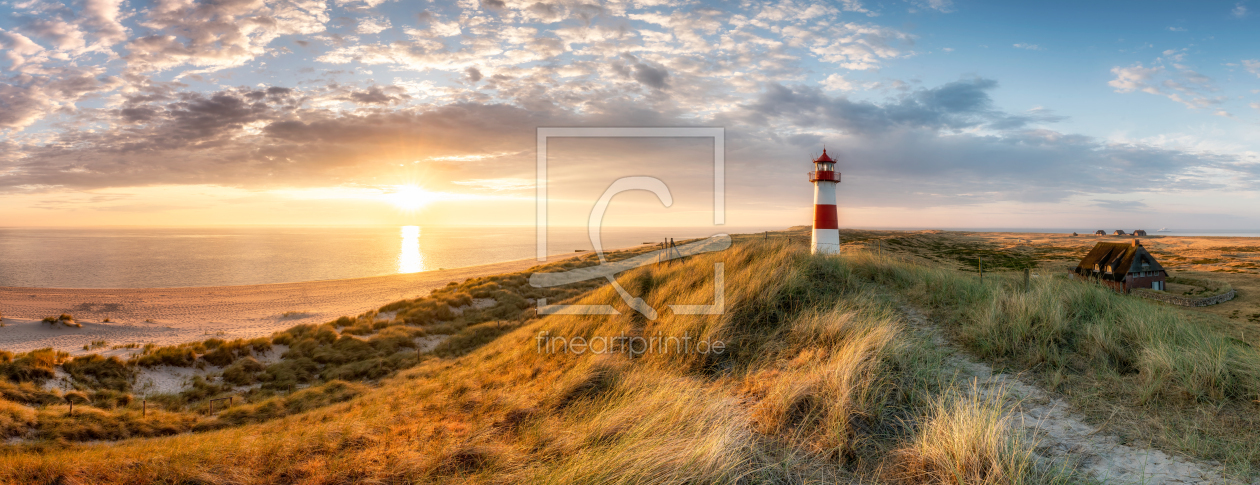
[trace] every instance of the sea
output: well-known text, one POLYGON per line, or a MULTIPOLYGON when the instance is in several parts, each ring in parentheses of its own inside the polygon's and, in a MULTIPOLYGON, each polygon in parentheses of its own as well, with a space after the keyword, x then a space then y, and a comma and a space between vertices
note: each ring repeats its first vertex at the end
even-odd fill
MULTIPOLYGON (((484 227, 375 226, 365 227, 322 227, 138 228, 0 228, 0 286, 62 288, 135 288, 249 285, 365 277, 456 268, 536 257, 536 230, 534 226, 484 227)), ((600 236, 604 249, 629 247, 663 240, 705 237, 722 233, 760 232, 763 228, 735 228, 715 226, 690 228, 604 228, 600 236)), ((593 249, 585 227, 553 227, 548 230, 548 254, 558 255, 593 249)))

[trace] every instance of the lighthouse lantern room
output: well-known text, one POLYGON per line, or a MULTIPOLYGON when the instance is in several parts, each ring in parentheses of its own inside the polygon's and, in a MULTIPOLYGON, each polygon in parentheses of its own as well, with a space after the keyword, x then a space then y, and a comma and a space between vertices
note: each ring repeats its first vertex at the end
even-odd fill
POLYGON ((834 171, 834 165, 836 161, 829 156, 824 148, 822 155, 813 161, 815 171, 809 172, 810 180, 814 185, 814 219, 811 243, 811 253, 833 254, 839 252, 839 237, 836 192, 837 185, 840 181, 840 173, 834 171))

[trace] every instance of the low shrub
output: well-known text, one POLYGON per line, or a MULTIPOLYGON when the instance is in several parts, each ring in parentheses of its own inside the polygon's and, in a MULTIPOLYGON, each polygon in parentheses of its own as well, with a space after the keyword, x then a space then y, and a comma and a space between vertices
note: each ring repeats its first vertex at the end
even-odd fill
POLYGON ((108 410, 76 405, 73 416, 68 415, 65 406, 50 407, 37 413, 37 437, 46 440, 82 441, 97 440, 119 440, 128 438, 172 435, 191 431, 201 419, 197 415, 186 413, 173 413, 150 407, 144 417, 138 410, 108 410))
POLYGON ((25 406, 12 402, 0 400, 0 438, 6 438, 25 434, 28 429, 34 426, 37 422, 35 410, 25 406))
POLYGON ((152 367, 162 365, 167 365, 179 367, 189 367, 195 365, 197 358, 197 353, 193 347, 187 346, 161 347, 156 348, 149 353, 146 345, 146 353, 138 357, 136 361, 138 365, 146 367, 152 367))
POLYGON ((13 382, 30 382, 41 383, 46 380, 55 377, 55 367, 63 362, 68 358, 69 354, 63 351, 56 351, 51 348, 44 348, 35 350, 9 358, 8 362, 0 358, 0 375, 13 382))
POLYGON ((259 373, 266 370, 266 366, 261 363, 252 357, 247 357, 238 360, 226 368, 223 372, 223 379, 232 384, 238 386, 243 386, 252 384, 257 382, 259 373))
POLYGON ((219 414, 219 419, 227 423, 238 425, 265 421, 303 412, 336 403, 347 401, 368 391, 366 386, 337 380, 318 386, 301 390, 283 397, 274 397, 261 402, 233 407, 219 414))
POLYGON ((470 326, 451 336, 436 346, 431 352, 435 355, 441 357, 456 357, 467 353, 493 340, 516 327, 505 325, 498 322, 488 322, 470 326))
POLYGON ((125 392, 130 390, 134 375, 132 368, 116 356, 105 358, 95 353, 77 357, 62 364, 63 370, 70 375, 76 383, 91 389, 106 389, 125 392))
POLYGON ((114 409, 128 406, 133 402, 134 398, 131 394, 114 390, 105 389, 93 392, 89 396, 90 403, 94 406, 103 409, 114 409))
POLYGON ((60 392, 56 390, 48 390, 32 382, 15 383, 0 378, 0 397, 4 400, 32 406, 45 406, 65 402, 60 392))

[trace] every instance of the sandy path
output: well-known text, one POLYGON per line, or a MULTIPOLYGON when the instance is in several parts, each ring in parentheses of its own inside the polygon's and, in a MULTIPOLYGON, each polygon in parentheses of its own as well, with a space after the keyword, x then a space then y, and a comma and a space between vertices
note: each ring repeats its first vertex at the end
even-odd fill
MULTIPOLYGON (((18 352, 47 347, 83 353, 83 346, 95 340, 105 340, 110 345, 141 343, 173 344, 211 338, 245 338, 263 336, 302 323, 320 323, 345 315, 356 315, 400 299, 421 296, 452 281, 461 282, 470 278, 522 271, 539 264, 534 258, 462 268, 365 278, 243 286, 133 289, 75 289, 0 287, 0 310, 5 326, 0 328, 0 350, 18 352), (44 317, 70 312, 83 328, 47 325, 39 321, 44 317)), ((553 256, 553 261, 570 256, 553 256)))
POLYGON ((912 329, 928 335, 937 346, 952 350, 951 363, 970 379, 975 379, 982 392, 1002 392, 1008 397, 1014 422, 1033 434, 1039 441, 1036 454, 1055 461, 1067 460, 1081 470, 1104 483, 1144 485, 1164 485, 1197 483, 1226 484, 1240 484, 1245 483, 1223 477, 1218 464, 1206 463, 1180 456, 1170 455, 1159 450, 1123 445, 1119 437, 1103 432, 1072 413, 1068 403, 1010 374, 994 373, 990 366, 972 360, 959 351, 918 311, 909 307, 902 307, 912 329))

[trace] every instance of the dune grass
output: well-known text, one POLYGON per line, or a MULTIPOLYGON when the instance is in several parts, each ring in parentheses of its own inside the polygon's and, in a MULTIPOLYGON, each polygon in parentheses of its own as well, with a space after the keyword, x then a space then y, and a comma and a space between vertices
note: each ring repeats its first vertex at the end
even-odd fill
MULTIPOLYGON (((726 312, 722 315, 677 315, 667 311, 653 321, 631 312, 615 316, 556 315, 528 319, 517 301, 494 292, 507 291, 523 300, 533 297, 516 276, 478 281, 434 295, 455 303, 489 294, 498 303, 484 310, 464 308, 459 318, 443 321, 435 308, 411 300, 385 307, 401 325, 385 327, 367 339, 343 331, 363 324, 355 318, 279 333, 271 343, 290 347, 281 363, 309 362, 314 376, 347 366, 337 359, 365 353, 387 361, 371 340, 405 331, 449 330, 447 357, 413 360, 375 380, 354 377, 367 385, 330 380, 310 389, 255 401, 188 425, 196 433, 89 446, 61 441, 37 441, 9 447, 0 456, 0 482, 221 483, 813 483, 862 480, 902 483, 932 483, 953 468, 967 470, 954 483, 1058 483, 1070 477, 1067 471, 1035 462, 1032 444, 1004 424, 1001 402, 958 399, 942 350, 906 328, 869 262, 842 257, 810 257, 798 245, 748 242, 721 253, 627 272, 619 279, 626 289, 660 310, 671 304, 709 304, 713 297, 713 263, 725 262, 726 312), (595 351, 572 343, 622 335, 632 338, 687 337, 689 342, 724 342, 723 351, 595 351), (565 343, 540 352, 539 335, 567 337, 565 343), (983 436, 986 446, 962 447, 958 442, 983 436), (475 324, 463 318, 476 313, 494 319, 475 324)), ((614 289, 565 289, 582 303, 621 305, 614 289)), ((253 355, 235 358, 243 377, 268 373, 244 362, 253 355)), ((24 423, 30 417, 19 412, 7 422, 24 423)), ((41 412, 58 413, 56 404, 41 412)))
MULTIPOLYGON (((1000 399, 955 385, 942 351, 905 327, 898 306, 908 303, 926 310, 960 345, 1000 367, 1024 372, 1049 389, 1059 391, 1111 433, 1171 451, 1223 462, 1237 475, 1249 477, 1260 463, 1255 405, 1260 396, 1260 355, 1253 346, 1189 322, 1182 313, 1067 278, 1037 278, 1026 292, 1020 279, 989 273, 982 284, 976 275, 861 253, 815 258, 798 245, 737 239, 737 245, 723 253, 625 272, 618 281, 660 311, 670 304, 711 304, 713 262, 726 265, 725 315, 691 316, 664 311, 653 321, 631 312, 616 316, 531 316, 530 298, 623 306, 615 290, 591 284, 549 290, 528 287, 526 273, 475 279, 360 315, 318 325, 301 325, 266 339, 200 342, 172 347, 146 347, 143 356, 122 366, 109 359, 69 356, 46 349, 16 356, 0 353, 1 432, 36 439, 0 453, 0 481, 43 483, 65 477, 124 483, 197 481, 246 483, 443 482, 639 483, 872 481, 898 483, 1059 483, 1084 479, 1035 459, 1033 440, 1011 429, 1000 399), (221 380, 199 380, 180 396, 151 396, 146 417, 127 393, 128 368, 161 365, 222 366, 221 380), (573 336, 588 342, 615 336, 723 342, 723 352, 593 352, 594 346, 573 347, 573 336), (75 406, 75 418, 67 416, 66 395, 37 387, 60 364, 91 406, 75 406), (243 397, 239 406, 209 415, 207 400, 230 395, 243 397), (417 338, 446 338, 427 356, 416 355, 417 338), (288 348, 279 362, 264 365, 261 355, 280 344, 288 348), (567 338, 540 353, 539 335, 567 338), (73 440, 122 440, 114 445, 82 447, 73 440), (473 308, 473 299, 493 298, 489 308, 473 308), (143 442, 126 438, 173 435, 143 442), (243 395, 235 388, 256 385, 243 395)), ((549 270, 591 263, 568 261, 549 270)))
POLYGON ((923 424, 908 443, 893 453, 890 475, 897 481, 919 483, 964 484, 1048 483, 1073 483, 1068 476, 1053 468, 1039 468, 1033 452, 1036 440, 1028 434, 1008 431, 1016 425, 1009 413, 1004 412, 1006 398, 1004 389, 984 393, 974 383, 962 392, 941 394, 932 404, 923 424))
POLYGON ((1139 446, 1153 445, 1171 452, 1225 463, 1227 470, 1240 477, 1254 477, 1260 468, 1260 348, 1192 321, 1182 312, 1147 300, 1119 294, 1090 283, 1054 276, 1035 279, 1025 292, 1021 275, 986 274, 983 284, 975 275, 896 261, 854 256, 854 270, 903 299, 928 310, 963 345, 978 356, 1006 368, 1027 373, 1045 387, 1062 393, 1095 422, 1139 446))

